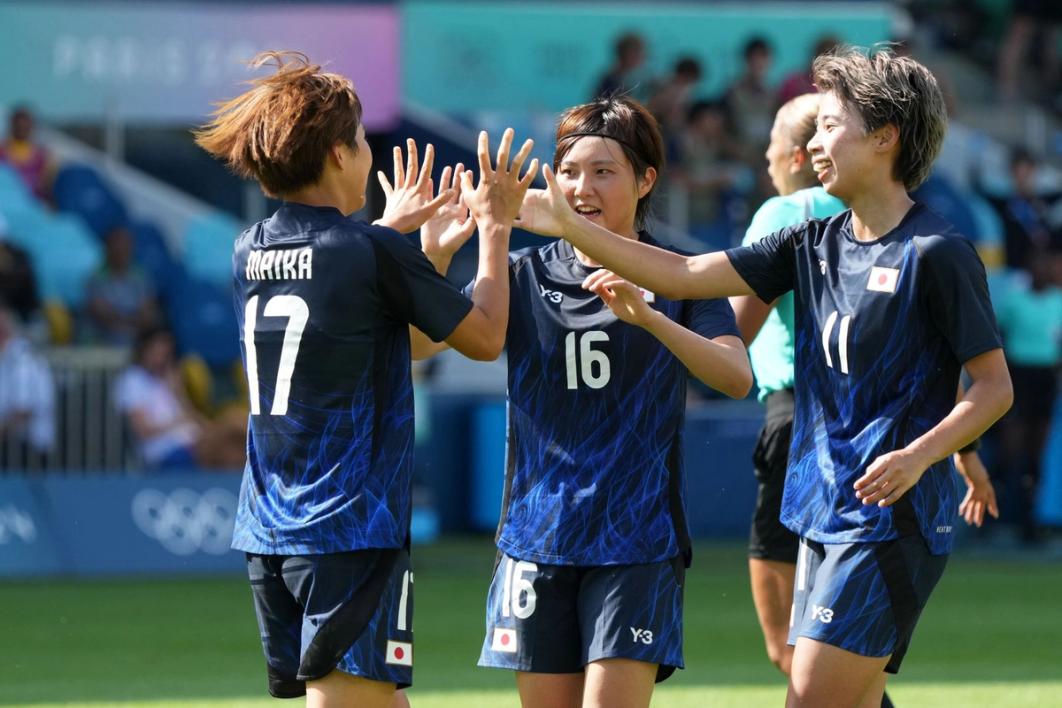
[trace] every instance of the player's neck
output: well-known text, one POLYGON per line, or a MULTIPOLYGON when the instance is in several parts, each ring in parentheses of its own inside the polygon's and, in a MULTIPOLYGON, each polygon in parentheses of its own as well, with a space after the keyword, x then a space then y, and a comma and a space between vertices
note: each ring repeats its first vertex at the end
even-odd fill
MULTIPOLYGON (((578 250, 573 248, 578 261, 585 266, 590 267, 599 267, 602 265, 597 262, 584 253, 578 250)), ((637 241, 640 238, 637 232, 632 226, 629 231, 617 232, 612 232, 622 237, 637 241)))
POLYGON ((340 211, 344 216, 348 216, 361 208, 364 204, 364 199, 359 203, 354 203, 348 188, 326 174, 319 182, 297 191, 282 195, 283 200, 314 207, 332 207, 340 211))
POLYGON ((884 190, 865 193, 851 199, 848 204, 852 212, 852 228, 854 238, 858 241, 872 241, 884 236, 894 229, 904 218, 914 203, 902 185, 897 183, 884 190))

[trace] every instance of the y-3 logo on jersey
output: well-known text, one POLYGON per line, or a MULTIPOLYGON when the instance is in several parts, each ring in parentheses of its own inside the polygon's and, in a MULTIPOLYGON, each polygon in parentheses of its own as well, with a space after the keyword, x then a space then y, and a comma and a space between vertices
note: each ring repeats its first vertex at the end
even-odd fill
POLYGON ((548 289, 540 284, 540 293, 543 298, 555 304, 560 304, 563 298, 562 293, 548 289))
POLYGON ((653 634, 651 630, 639 629, 632 627, 629 628, 632 633, 632 638, 634 643, 641 643, 647 645, 653 644, 653 634))
POLYGON ((813 605, 812 607, 811 616, 819 621, 823 623, 831 623, 835 612, 831 609, 823 606, 813 605))

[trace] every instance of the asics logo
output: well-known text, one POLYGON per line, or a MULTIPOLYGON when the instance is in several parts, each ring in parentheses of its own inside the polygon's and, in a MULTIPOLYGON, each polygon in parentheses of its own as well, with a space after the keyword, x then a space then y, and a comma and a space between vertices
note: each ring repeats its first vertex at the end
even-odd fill
POLYGON ((136 493, 131 504, 132 518, 136 525, 145 535, 156 540, 168 551, 179 556, 188 556, 200 551, 214 556, 228 553, 231 542, 237 505, 236 495, 224 488, 212 488, 201 493, 185 488, 179 488, 168 493, 149 488, 136 493))

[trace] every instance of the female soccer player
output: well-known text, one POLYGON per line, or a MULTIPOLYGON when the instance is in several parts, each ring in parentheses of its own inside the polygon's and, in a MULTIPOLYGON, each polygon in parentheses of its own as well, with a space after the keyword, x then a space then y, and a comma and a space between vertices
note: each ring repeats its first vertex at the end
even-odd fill
POLYGON ((532 145, 527 142, 510 164, 511 130, 501 140, 496 169, 490 165, 486 134, 479 136, 480 178, 478 188, 467 178, 461 183, 463 198, 478 222, 481 238, 479 273, 471 301, 441 277, 419 251, 398 234, 416 229, 452 196, 448 191, 431 198, 431 146, 419 171, 412 142, 406 169, 395 151, 396 186, 387 190, 387 208, 377 226, 348 218, 362 207, 372 158, 361 123, 361 103, 348 78, 322 71, 300 54, 271 52, 259 56, 252 65, 274 64, 276 72, 252 82, 252 89, 222 105, 211 122, 196 134, 198 144, 242 175, 258 180, 264 191, 285 201, 275 214, 237 237, 233 260, 235 301, 242 328, 242 347, 251 399, 247 458, 232 547, 245 552, 268 670, 269 692, 278 697, 307 696, 307 705, 387 706, 412 679, 412 578, 408 553, 413 422, 408 329, 410 324, 473 358, 493 359, 500 353, 508 309, 506 258, 510 226, 537 167, 533 162, 523 179, 519 174, 532 145))
MULTIPOLYGON (((743 339, 747 342, 761 401, 766 405, 766 419, 752 456, 758 485, 757 501, 750 532, 749 565, 752 593, 770 660, 788 676, 794 649, 787 643, 799 538, 779 521, 794 415, 794 329, 793 293, 786 293, 770 306, 752 295, 730 298, 743 339)), ((810 218, 828 218, 844 210, 844 203, 826 192, 816 178, 806 146, 815 134, 820 94, 805 94, 787 101, 777 112, 766 156, 769 176, 779 195, 766 201, 753 217, 742 245, 748 246, 785 227, 794 226, 810 218)), ((981 525, 986 509, 996 516, 994 489, 975 451, 967 450, 956 455, 955 462, 969 489, 959 511, 969 523, 981 525)))
MULTIPOLYGON (((795 645, 787 702, 788 706, 879 706, 887 673, 897 672, 919 615, 939 577, 952 546, 958 494, 949 455, 975 439, 1008 409, 1013 396, 989 299, 984 270, 970 242, 907 193, 926 179, 947 127, 943 97, 933 75, 919 63, 883 49, 872 56, 851 47, 815 60, 815 81, 823 92, 815 135, 808 146, 814 171, 826 190, 851 208, 829 219, 815 219, 778 231, 749 246, 689 258, 619 237, 572 210, 553 171, 544 170, 549 190, 529 195, 520 219, 525 227, 547 235, 559 235, 607 267, 668 298, 756 295, 766 303, 794 290, 796 382, 793 439, 781 513, 781 522, 801 536, 790 639, 795 645), (956 403, 959 373, 964 366, 973 383, 956 403)), ((604 276, 592 274, 583 286, 593 290, 604 276)))
MULTIPOLYGON (((682 435, 688 370, 708 385, 736 398, 745 396, 751 385, 751 372, 727 301, 683 300, 645 291, 609 273, 564 240, 514 253, 510 256, 510 312, 506 338, 508 357, 508 454, 504 500, 497 540, 500 553, 489 595, 481 665, 515 670, 520 699, 525 708, 648 707, 654 684, 682 666, 682 589, 690 551, 683 496, 682 435), (583 290, 580 283, 593 272, 602 275, 593 293, 583 290)), ((608 98, 571 108, 560 117, 554 161, 561 198, 585 219, 634 242, 656 243, 642 227, 663 158, 663 144, 654 117, 630 98, 608 98)), ((447 262, 449 251, 439 256, 430 228, 423 245, 438 262, 447 262)), ((420 338, 414 356, 436 349, 420 338)))

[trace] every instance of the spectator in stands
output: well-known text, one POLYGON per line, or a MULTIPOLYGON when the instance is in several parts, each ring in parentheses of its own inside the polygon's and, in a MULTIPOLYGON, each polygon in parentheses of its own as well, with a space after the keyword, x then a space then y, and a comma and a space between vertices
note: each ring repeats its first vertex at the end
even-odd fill
POLYGON ((0 298, 0 469, 41 469, 47 465, 55 444, 55 392, 53 379, 47 363, 34 351, 30 344, 20 333, 16 311, 0 298))
POLYGON ((1014 389, 1014 406, 1001 422, 1002 443, 1001 468, 1006 479, 1003 489, 1010 499, 1007 506, 1017 514, 1024 542, 1034 544, 1042 540, 1035 516, 1035 500, 1040 477, 1040 467, 1050 427, 1058 386, 1057 376, 1062 359, 1062 284, 1054 279, 1058 262, 1062 261, 1062 250, 1047 254, 1034 254, 1028 261, 1029 281, 1010 289, 998 303, 997 314, 1014 389))
POLYGON ((214 421, 200 415, 189 401, 175 354, 175 341, 170 331, 158 324, 139 330, 133 345, 132 363, 119 377, 115 384, 114 395, 116 406, 125 416, 137 440, 142 461, 148 469, 161 470, 215 469, 234 470, 241 468, 246 458, 246 408, 229 406, 214 421))
POLYGON ((33 139, 34 119, 32 112, 26 106, 18 106, 11 111, 9 133, 7 137, 0 145, 0 161, 9 164, 21 177, 33 194, 43 201, 49 201, 51 184, 55 171, 55 165, 50 153, 33 139))
POLYGON ((131 346, 137 331, 157 323, 159 318, 159 311, 153 286, 145 274, 133 261, 133 236, 127 228, 119 226, 113 229, 106 236, 104 262, 88 281, 86 299, 86 314, 93 338, 108 344, 119 346, 131 346))
POLYGON ((1008 102, 1020 98, 1019 83, 1029 87, 1033 76, 1040 78, 1044 90, 1049 96, 1057 93, 1059 74, 1058 43, 1058 28, 1062 21, 1062 4, 1055 0, 1016 0, 1013 7, 1011 20, 1000 49, 997 65, 997 85, 1000 98, 1008 102), (1040 70, 1034 73, 1026 62, 1029 47, 1038 32, 1042 32, 1041 39, 1036 48, 1040 54, 1040 70))
POLYGON ((733 189, 740 180, 742 171, 748 171, 741 163, 742 151, 726 128, 726 108, 719 101, 699 101, 691 107, 682 144, 680 161, 674 172, 673 178, 685 186, 689 196, 689 231, 697 238, 717 248, 730 247, 729 235, 726 231, 723 202, 724 194, 733 189))
POLYGON ((662 129, 673 134, 681 131, 685 123, 692 101, 692 91, 704 75, 701 64, 695 57, 687 56, 681 58, 676 62, 672 74, 657 85, 647 105, 656 118, 662 129))
POLYGON ((608 97, 620 94, 629 94, 641 100, 647 98, 643 95, 649 88, 643 84, 640 69, 644 66, 646 55, 646 46, 643 38, 638 33, 630 32, 624 34, 617 39, 614 46, 615 58, 611 67, 600 79, 592 97, 608 97))
POLYGON ((818 92, 813 82, 811 66, 816 56, 831 52, 840 44, 840 40, 834 35, 823 35, 815 43, 807 66, 803 69, 791 73, 784 78, 778 90, 777 101, 779 106, 800 95, 818 92))
POLYGON ((1048 250, 1062 248, 1062 224, 1055 215, 1062 196, 1060 192, 1040 193, 1036 184, 1037 160, 1027 149, 1017 148, 1012 153, 1010 165, 1013 192, 1005 198, 985 193, 986 198, 995 207, 1004 224, 1005 263, 1008 267, 1017 269, 1024 268, 1034 254, 1043 253, 1048 250))
POLYGON ((759 169, 769 140, 777 105, 775 92, 767 85, 767 75, 773 59, 773 50, 765 38, 757 36, 747 40, 743 50, 745 68, 743 72, 728 89, 724 99, 728 113, 730 130, 743 143, 748 161, 759 169))

